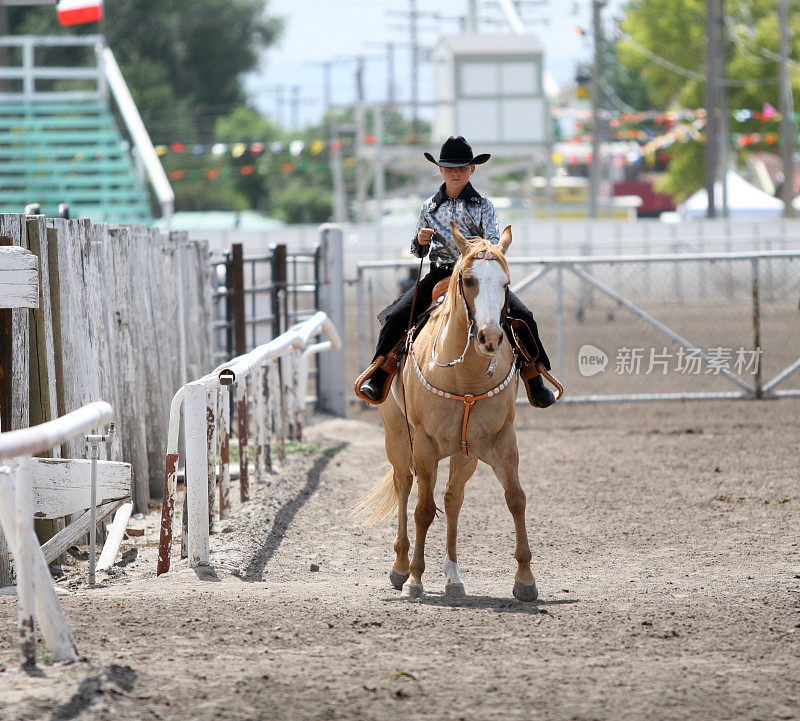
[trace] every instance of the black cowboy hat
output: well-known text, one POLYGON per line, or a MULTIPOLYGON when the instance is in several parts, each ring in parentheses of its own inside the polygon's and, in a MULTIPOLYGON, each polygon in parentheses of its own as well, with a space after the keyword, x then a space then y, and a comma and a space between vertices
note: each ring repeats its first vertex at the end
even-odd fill
POLYGON ((441 167, 451 168, 468 166, 474 164, 482 164, 489 160, 491 155, 486 153, 473 157, 472 148, 463 136, 454 137, 450 136, 444 143, 441 148, 438 162, 430 153, 426 152, 423 154, 429 161, 441 167))

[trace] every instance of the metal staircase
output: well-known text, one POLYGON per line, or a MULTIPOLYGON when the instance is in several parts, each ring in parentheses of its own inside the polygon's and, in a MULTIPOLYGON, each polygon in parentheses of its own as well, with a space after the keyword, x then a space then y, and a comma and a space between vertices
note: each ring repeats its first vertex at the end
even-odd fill
MULTIPOLYGON (((114 223, 153 223, 153 217, 146 179, 163 174, 160 162, 155 170, 149 163, 155 155, 146 132, 143 148, 141 121, 132 103, 123 107, 130 97, 108 49, 103 47, 97 37, 59 37, 9 36, 0 38, 0 46, 6 46, 11 56, 15 50, 20 62, 0 70, 0 212, 23 212, 27 204, 39 203, 43 214, 55 216, 61 203, 69 204, 70 216, 114 223), (60 48, 82 46, 89 51, 90 66, 73 67, 57 64, 60 48), (116 101, 133 145, 127 140, 118 124, 110 103, 112 95, 116 101), (41 55, 49 58, 50 66, 36 65, 33 60, 41 55), (132 128, 128 116, 131 106, 140 127, 132 128), (117 75, 109 86, 108 64, 117 75), (119 83, 126 97, 120 104, 119 83)), ((155 195, 164 215, 171 215, 171 197, 163 198, 162 188, 154 187, 155 195)), ((166 183, 168 197, 172 191, 166 183)))

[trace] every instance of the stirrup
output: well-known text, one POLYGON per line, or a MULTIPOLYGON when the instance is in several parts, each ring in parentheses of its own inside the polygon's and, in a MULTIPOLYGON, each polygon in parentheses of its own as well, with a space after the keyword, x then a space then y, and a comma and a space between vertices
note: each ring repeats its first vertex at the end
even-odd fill
POLYGON ((399 365, 397 356, 393 351, 387 356, 378 356, 368 368, 360 375, 356 379, 354 383, 354 391, 357 397, 363 401, 371 405, 379 405, 385 401, 391 388, 394 377, 397 373, 399 365), (380 369, 385 372, 387 376, 381 393, 378 399, 374 400, 366 396, 361 390, 361 386, 372 377, 375 372, 380 369))

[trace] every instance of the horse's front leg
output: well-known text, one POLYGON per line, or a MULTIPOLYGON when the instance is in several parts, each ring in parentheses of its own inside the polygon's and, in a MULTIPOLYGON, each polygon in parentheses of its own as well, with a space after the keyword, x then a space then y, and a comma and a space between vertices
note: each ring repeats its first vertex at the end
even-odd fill
POLYGON ((416 470, 418 487, 418 499, 415 511, 415 519, 416 533, 413 556, 410 565, 410 576, 407 583, 409 594, 413 599, 423 596, 422 575, 425 569, 424 552, 427 532, 436 514, 436 508, 434 498, 434 492, 438 459, 435 452, 435 447, 431 438, 420 432, 415 434, 413 448, 414 466, 416 470))
POLYGON ((460 578, 457 557, 457 538, 458 520, 464 497, 464 491, 466 483, 475 471, 477 464, 477 458, 471 455, 466 458, 460 454, 450 457, 450 468, 448 482, 444 497, 445 510, 447 521, 447 527, 446 556, 442 570, 447 578, 445 589, 445 595, 460 597, 465 595, 464 585, 460 578))
POLYGON ((514 521, 516 542, 514 554, 518 564, 513 591, 515 597, 524 601, 534 601, 539 595, 531 568, 532 555, 529 547, 525 519, 526 497, 519 481, 518 466, 519 458, 515 432, 513 426, 508 425, 497 436, 494 444, 487 449, 484 460, 490 465, 505 491, 505 499, 514 521))
POLYGON ((407 530, 408 510, 408 500, 412 486, 412 475, 409 468, 394 468, 394 483, 398 501, 398 519, 397 532, 393 548, 397 556, 390 572, 390 581, 395 588, 400 590, 409 576, 409 557, 408 553, 410 547, 407 530))

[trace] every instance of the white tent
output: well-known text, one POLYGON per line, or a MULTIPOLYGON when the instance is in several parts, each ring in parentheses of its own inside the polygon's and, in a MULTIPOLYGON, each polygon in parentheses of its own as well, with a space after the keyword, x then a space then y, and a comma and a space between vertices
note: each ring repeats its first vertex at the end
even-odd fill
MULTIPOLYGON (((733 170, 729 170, 726 175, 729 216, 739 218, 747 217, 756 218, 781 218, 783 211, 783 202, 765 192, 748 182, 733 170)), ((706 217, 708 204, 707 192, 704 187, 688 198, 678 209, 679 214, 685 219, 701 219, 706 217)), ((722 184, 718 181, 715 185, 715 206, 718 216, 721 216, 722 202, 722 184)))

